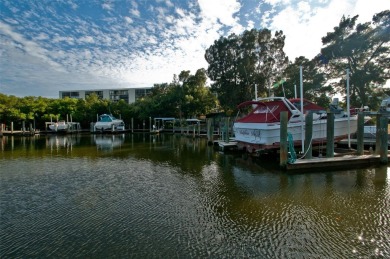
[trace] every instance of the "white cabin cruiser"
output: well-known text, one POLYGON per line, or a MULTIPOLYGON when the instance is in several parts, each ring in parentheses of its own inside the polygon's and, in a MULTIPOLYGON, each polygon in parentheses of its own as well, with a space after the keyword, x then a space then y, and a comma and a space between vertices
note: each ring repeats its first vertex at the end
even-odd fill
POLYGON ((109 131, 113 132, 116 131, 124 131, 125 129, 125 125, 122 119, 117 119, 111 115, 107 114, 103 114, 101 115, 100 115, 98 120, 94 126, 96 131, 109 131))
MULTIPOLYGON (((244 149, 251 153, 256 152, 280 148, 280 113, 284 111, 288 112, 288 132, 292 135, 295 146, 302 146, 302 130, 305 131, 305 114, 309 111, 313 111, 313 131, 312 144, 326 143, 327 125, 327 114, 324 108, 313 103, 307 100, 303 100, 303 114, 297 106, 301 104, 300 99, 287 99, 283 97, 269 97, 253 101, 244 102, 237 107, 240 108, 247 106, 252 106, 251 111, 242 117, 236 119, 233 126, 234 135, 239 149, 244 149)), ((334 127, 334 141, 337 142, 347 137, 349 133, 354 133, 357 129, 357 116, 348 116, 348 114, 341 112, 335 116, 334 127)))

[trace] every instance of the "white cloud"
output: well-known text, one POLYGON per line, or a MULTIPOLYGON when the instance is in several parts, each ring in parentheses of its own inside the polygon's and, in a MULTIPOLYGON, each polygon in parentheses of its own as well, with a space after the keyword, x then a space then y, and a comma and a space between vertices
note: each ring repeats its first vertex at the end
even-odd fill
POLYGON ((136 9, 132 9, 128 12, 132 15, 138 17, 140 17, 140 11, 136 9))
POLYGON ((101 5, 104 10, 106 10, 111 11, 113 8, 112 4, 107 2, 105 3, 104 3, 101 5))
POLYGON ((125 16, 124 18, 126 23, 128 24, 132 24, 133 23, 133 19, 129 18, 131 17, 125 16))
POLYGON ((94 37, 88 36, 84 36, 80 38, 79 41, 85 43, 93 43, 95 42, 93 38, 94 37))
MULTIPOLYGON (((285 6, 272 18, 270 24, 272 30, 282 30, 286 36, 286 40, 285 51, 291 60, 299 56, 304 56, 310 59, 319 53, 322 46, 321 38, 325 36, 327 32, 333 31, 333 28, 338 25, 342 16, 354 15, 359 14, 361 22, 371 21, 372 15, 389 7, 386 1, 378 0, 372 0, 368 1, 364 0, 352 1, 331 0, 325 7, 310 6, 307 1, 302 1, 298 3, 298 9, 291 5, 285 6)), ((284 1, 267 1, 278 5, 284 1)))
POLYGON ((199 5, 201 9, 203 17, 212 21, 218 21, 223 24, 229 26, 236 26, 238 22, 237 18, 232 17, 239 11, 241 6, 239 2, 234 0, 198 0, 199 5))

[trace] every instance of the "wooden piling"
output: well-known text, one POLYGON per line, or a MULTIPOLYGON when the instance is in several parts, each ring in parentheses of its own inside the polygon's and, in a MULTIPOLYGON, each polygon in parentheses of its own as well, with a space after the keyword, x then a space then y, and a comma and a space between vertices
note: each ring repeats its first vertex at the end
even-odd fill
POLYGON ((364 113, 360 112, 359 111, 358 116, 357 139, 357 155, 363 155, 364 153, 364 113))
POLYGON ((209 145, 213 143, 213 120, 212 118, 208 118, 206 122, 207 128, 207 137, 208 143, 209 145))
POLYGON ((382 115, 379 113, 377 113, 376 118, 376 141, 375 150, 375 154, 379 155, 380 154, 381 144, 380 127, 381 127, 380 122, 382 115))
POLYGON ((313 112, 311 111, 306 115, 305 122, 305 142, 304 144, 305 148, 304 153, 305 151, 305 158, 307 159, 311 159, 312 157, 312 144, 313 126, 313 112))
POLYGON ((327 113, 327 132, 326 157, 334 157, 334 113, 327 113))
POLYGON ((225 142, 227 143, 229 142, 230 134, 230 128, 229 121, 229 117, 226 117, 225 120, 225 142))
POLYGON ((284 169, 287 167, 288 156, 287 137, 287 128, 288 118, 288 114, 286 111, 282 111, 280 115, 280 167, 284 169))
POLYGON ((388 162, 388 143, 387 145, 388 139, 388 118, 385 116, 381 116, 380 121, 380 138, 381 146, 379 151, 380 155, 380 160, 381 164, 387 164, 388 162))

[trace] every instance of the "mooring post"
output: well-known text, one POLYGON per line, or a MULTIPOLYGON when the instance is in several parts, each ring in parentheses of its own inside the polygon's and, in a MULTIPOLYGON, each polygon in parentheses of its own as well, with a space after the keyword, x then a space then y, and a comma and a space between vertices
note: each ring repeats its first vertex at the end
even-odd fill
POLYGON ((380 121, 380 138, 381 142, 380 153, 380 162, 383 164, 387 164, 388 162, 388 118, 385 116, 381 116, 380 121))
POLYGON ((288 114, 286 111, 282 111, 280 115, 280 167, 282 168, 286 168, 288 159, 288 155, 287 138, 287 130, 288 114))
POLYGON ((304 153, 305 151, 305 158, 310 159, 312 158, 312 142, 313 124, 313 113, 312 111, 308 111, 310 112, 306 115, 305 122, 305 141, 304 146, 305 148, 304 153))
POLYGON ((381 127, 380 122, 382 115, 379 113, 377 113, 376 118, 376 141, 375 150, 375 154, 379 155, 380 153, 381 145, 380 128, 381 127))
POLYGON ((226 119, 225 125, 226 123, 226 138, 225 142, 229 143, 230 135, 230 127, 229 123, 230 119, 228 116, 226 119))
POLYGON ((195 138, 196 134, 196 126, 197 125, 193 124, 193 138, 195 138))
POLYGON ((211 129, 212 127, 212 118, 208 118, 206 121, 207 129, 207 140, 209 145, 211 145, 213 140, 213 133, 211 129))
POLYGON ((14 127, 14 123, 12 121, 11 123, 11 133, 13 136, 14 127))
POLYGON ((364 135, 364 113, 360 112, 359 111, 358 116, 357 139, 357 155, 363 155, 364 151, 364 141, 363 143, 364 135))
POLYGON ((135 132, 134 131, 134 120, 135 119, 131 118, 131 133, 135 132))
POLYGON ((327 132, 326 157, 334 157, 334 113, 327 113, 327 132))

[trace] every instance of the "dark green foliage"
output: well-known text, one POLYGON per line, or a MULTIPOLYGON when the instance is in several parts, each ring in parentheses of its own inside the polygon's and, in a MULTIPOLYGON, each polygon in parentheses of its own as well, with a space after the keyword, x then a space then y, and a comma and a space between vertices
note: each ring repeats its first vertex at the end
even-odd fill
POLYGON ((274 80, 281 75, 288 61, 283 50, 285 37, 281 31, 275 33, 274 38, 268 29, 259 30, 253 29, 249 31, 245 31, 242 35, 237 35, 233 34, 226 38, 222 37, 206 50, 205 58, 209 65, 207 73, 212 81, 212 91, 218 94, 218 98, 222 107, 226 110, 232 110, 240 103, 255 98, 254 89, 257 84, 259 96, 263 96, 270 94, 271 86, 274 80))
POLYGON ((378 105, 379 100, 375 100, 381 86, 383 86, 390 77, 389 71, 390 67, 390 47, 389 43, 390 37, 390 11, 387 10, 375 15, 370 23, 356 24, 357 16, 350 18, 343 17, 337 27, 335 27, 333 32, 329 32, 322 40, 324 46, 321 51, 322 60, 326 60, 326 70, 328 74, 328 79, 338 80, 333 85, 338 92, 345 94, 346 84, 346 69, 350 70, 350 83, 351 105, 358 106, 369 104, 373 108, 378 105))
POLYGON ((300 97, 300 66, 302 66, 303 78, 303 88, 304 98, 315 102, 323 107, 327 107, 331 101, 329 96, 331 96, 336 93, 332 87, 328 85, 326 87, 326 81, 325 74, 321 71, 321 67, 317 66, 316 62, 313 60, 309 60, 302 56, 295 59, 294 63, 290 63, 287 67, 284 72, 284 78, 286 82, 279 86, 274 88, 274 92, 276 96, 284 96, 288 98, 295 98, 295 88, 297 93, 297 97, 300 97))

